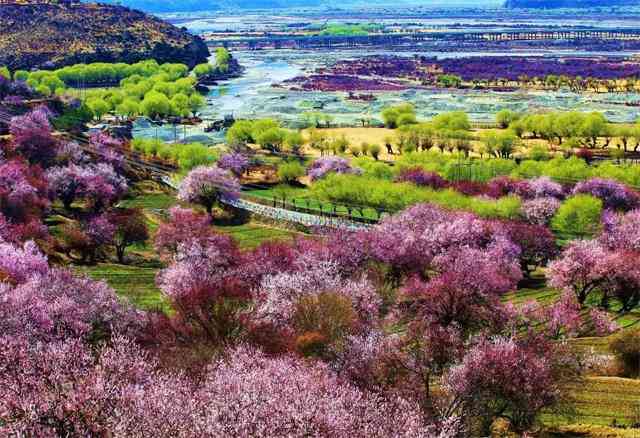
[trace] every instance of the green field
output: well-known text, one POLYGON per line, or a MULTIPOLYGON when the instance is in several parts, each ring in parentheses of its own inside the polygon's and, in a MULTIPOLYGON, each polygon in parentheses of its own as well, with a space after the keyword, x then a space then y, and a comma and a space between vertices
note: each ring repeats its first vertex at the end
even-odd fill
POLYGON ((125 200, 120 203, 121 206, 127 208, 139 208, 153 210, 167 210, 177 204, 175 197, 163 192, 154 192, 152 193, 146 193, 131 199, 125 200))
MULTIPOLYGON (((609 426, 613 424, 624 425, 630 425, 640 420, 640 379, 628 379, 613 377, 588 377, 581 382, 577 383, 570 389, 575 400, 575 412, 572 417, 565 417, 554 414, 545 414, 542 418, 545 425, 549 427, 572 424, 586 424, 604 426, 609 426)), ((640 437, 640 430, 635 429, 638 435, 640 437)))
POLYGON ((253 223, 248 224, 228 226, 215 226, 217 230, 234 238, 238 243, 241 249, 252 249, 258 246, 265 241, 274 241, 279 240, 284 241, 288 241, 298 234, 294 232, 253 223))
POLYGON ((148 268, 111 264, 98 264, 100 265, 88 267, 75 267, 76 271, 86 274, 92 278, 98 280, 104 280, 122 297, 127 299, 136 306, 144 310, 164 309, 165 305, 159 290, 155 284, 155 278, 158 270, 155 268, 148 268))
POLYGON ((283 191, 282 186, 275 186, 271 187, 259 188, 242 192, 245 194, 255 198, 263 203, 271 205, 275 202, 275 206, 290 209, 304 209, 318 214, 325 213, 333 213, 346 216, 350 215, 358 218, 362 217, 366 219, 375 220, 379 220, 379 214, 374 208, 368 207, 360 209, 354 207, 350 209, 345 205, 331 203, 331 202, 315 198, 313 192, 308 188, 288 187, 283 191))
MULTIPOLYGON (((146 310, 162 309, 166 308, 159 289, 155 286, 155 279, 160 268, 123 265, 104 263, 96 266, 82 267, 75 267, 76 271, 89 275, 93 279, 106 281, 109 285, 115 289, 119 296, 128 299, 131 303, 140 308, 146 310)), ((257 247, 261 242, 276 240, 291 240, 296 233, 285 230, 278 229, 256 224, 245 224, 247 225, 216 227, 218 231, 231 236, 237 241, 241 249, 251 249, 257 247)), ((150 244, 140 247, 133 247, 132 251, 146 252, 150 248, 150 244)))

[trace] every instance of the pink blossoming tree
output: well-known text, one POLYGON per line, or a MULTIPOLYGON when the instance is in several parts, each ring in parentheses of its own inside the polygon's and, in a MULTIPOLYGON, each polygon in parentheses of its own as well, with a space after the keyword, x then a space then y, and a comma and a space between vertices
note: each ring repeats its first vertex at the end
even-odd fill
POLYGON ((212 213, 213 207, 222 200, 232 200, 238 197, 240 190, 240 186, 237 180, 226 171, 216 167, 198 167, 191 171, 183 181, 180 186, 178 197, 181 201, 193 203, 202 205, 210 216, 212 213))

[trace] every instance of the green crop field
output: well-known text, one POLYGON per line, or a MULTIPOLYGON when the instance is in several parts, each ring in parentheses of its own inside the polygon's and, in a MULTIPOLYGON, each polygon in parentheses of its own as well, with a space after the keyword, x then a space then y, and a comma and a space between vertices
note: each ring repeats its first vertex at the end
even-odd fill
POLYGON ((148 268, 110 264, 98 264, 100 265, 89 267, 79 267, 75 268, 78 272, 83 273, 94 279, 106 281, 121 297, 125 298, 138 307, 145 310, 154 309, 163 309, 165 305, 159 290, 155 284, 155 278, 158 270, 155 268, 148 268))
MULTIPOLYGON (((588 377, 569 388, 574 399, 575 411, 572 416, 566 417, 555 414, 543 414, 543 421, 548 427, 572 424, 586 424, 602 426, 610 426, 614 424, 623 425, 629 425, 640 421, 640 380, 611 377, 588 377)), ((636 431, 639 437, 640 431, 636 431)))
POLYGON ((298 234, 294 232, 257 224, 250 223, 246 224, 233 226, 216 226, 217 230, 234 238, 242 249, 251 249, 256 247, 266 241, 288 241, 298 234))

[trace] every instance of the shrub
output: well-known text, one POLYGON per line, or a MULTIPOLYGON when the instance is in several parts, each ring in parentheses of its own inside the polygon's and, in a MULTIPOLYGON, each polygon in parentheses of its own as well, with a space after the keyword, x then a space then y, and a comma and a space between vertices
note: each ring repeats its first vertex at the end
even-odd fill
POLYGON ((602 213, 603 205, 601 200, 588 195, 577 195, 570 198, 561 205, 552 221, 552 228, 557 231, 567 235, 576 236, 591 236, 597 233, 600 228, 600 222, 602 213))
POLYGON ((312 181, 315 181, 323 178, 331 173, 346 174, 356 174, 361 172, 360 169, 353 168, 348 159, 337 157, 323 157, 313 162, 307 172, 312 181))
POLYGON ((404 113, 399 115, 396 122, 399 127, 410 125, 418 124, 416 116, 414 113, 404 113))
POLYGON ((593 158, 593 152, 590 150, 585 148, 581 148, 576 152, 575 156, 588 162, 590 162, 593 158))
POLYGON ((521 115, 509 110, 505 109, 500 111, 496 115, 496 121, 500 126, 501 128, 505 129, 509 127, 511 123, 519 119, 521 115))
POLYGON ((52 133, 52 127, 49 119, 51 114, 44 106, 22 116, 18 116, 11 119, 9 129, 13 137, 14 149, 31 162, 46 166, 51 164, 55 157, 59 145, 52 133))
POLYGON ((239 153, 233 152, 221 156, 217 163, 218 167, 222 169, 227 170, 233 173, 236 177, 240 177, 243 173, 249 169, 250 165, 250 161, 248 157, 239 153))
POLYGON ((564 199, 564 190, 561 184, 559 184, 553 181, 548 177, 540 177, 526 181, 522 181, 516 185, 516 193, 526 199, 531 199, 552 197, 558 199, 564 199))
POLYGON ((331 142, 331 149, 337 154, 342 154, 346 153, 349 148, 349 142, 346 137, 347 136, 342 135, 331 142))
POLYGON ((289 134, 285 129, 275 127, 262 131, 254 126, 254 129, 257 134, 255 138, 257 143, 263 148, 273 152, 280 152, 289 134))
MULTIPOLYGON (((198 143, 183 145, 176 148, 176 153, 175 155, 177 163, 181 170, 185 171, 189 171, 199 166, 203 166, 213 164, 218 158, 217 152, 213 149, 198 143)), ((173 149, 176 146, 172 146, 173 149)))
POLYGON ((427 172, 419 168, 408 169, 402 170, 396 179, 399 182, 407 182, 424 187, 430 187, 434 189, 440 189, 444 188, 448 185, 446 181, 435 172, 427 172))
POLYGON ((537 146, 533 146, 529 152, 529 157, 531 160, 538 161, 544 161, 548 160, 550 156, 548 147, 540 145, 535 145, 537 146))
POLYGON ((9 70, 6 66, 0 66, 0 77, 2 77, 8 80, 12 79, 11 78, 11 74, 9 70))
POLYGON ((364 175, 375 178, 385 180, 389 180, 393 179, 394 174, 393 173, 392 167, 384 163, 374 161, 369 158, 365 157, 361 157, 353 160, 352 165, 357 168, 362 169, 364 175))
POLYGON ((381 146, 377 144, 373 144, 369 146, 369 151, 372 157, 376 160, 378 160, 381 152, 381 146))
POLYGON ((522 204, 522 214, 524 219, 529 223, 537 225, 547 225, 555 215, 561 204, 560 201, 554 198, 539 198, 526 201, 522 204))
POLYGON ((302 147, 305 143, 305 140, 303 136, 300 132, 290 132, 286 137, 285 141, 285 145, 292 153, 297 154, 299 153, 302 147))
POLYGON ((410 103, 407 103, 396 106, 387 108, 382 111, 382 117, 385 124, 388 128, 393 129, 398 128, 401 124, 415 123, 415 108, 410 103))
POLYGON ((610 348, 616 357, 623 369, 625 377, 640 377, 640 328, 635 328, 624 331, 615 336, 610 343, 610 348))
POLYGON ((640 187, 640 166, 631 163, 619 165, 609 162, 598 164, 593 170, 593 175, 602 178, 614 180, 630 186, 636 187, 640 187))
POLYGON ((209 74, 213 72, 214 70, 213 65, 212 65, 208 63, 203 63, 198 65, 193 69, 193 73, 194 73, 196 77, 200 78, 201 77, 209 74))
POLYGON ((464 195, 469 196, 475 196, 488 195, 488 189, 486 185, 482 183, 478 182, 470 181, 458 181, 451 186, 458 192, 464 195))
POLYGON ((335 293, 319 293, 321 294, 304 296, 299 300, 295 307, 292 323, 298 333, 318 333, 330 344, 337 342, 349 333, 358 319, 350 299, 342 295, 335 293))
POLYGON ((507 176, 499 176, 488 181, 487 186, 486 194, 493 198, 497 198, 515 193, 517 189, 520 182, 507 176))
POLYGON ((308 332, 297 337, 295 342, 296 350, 305 357, 321 357, 327 352, 328 341, 322 334, 315 332, 308 332))
POLYGON ((568 181, 583 180, 589 178, 591 175, 592 169, 585 161, 576 157, 572 157, 568 159, 560 158, 555 158, 546 162, 542 162, 543 166, 543 174, 553 179, 560 181, 568 181))
POLYGON ((278 168, 278 177, 284 182, 290 184, 294 182, 299 178, 305 175, 306 169, 298 161, 292 161, 281 164, 278 168))
POLYGON ((608 209, 621 210, 627 211, 636 208, 640 203, 640 196, 635 192, 631 190, 622 184, 616 181, 598 178, 594 178, 577 184, 573 191, 574 194, 588 194, 600 199, 603 203, 604 207, 608 209))
POLYGON ((349 175, 332 175, 313 185, 313 190, 316 195, 331 202, 365 206, 388 211, 398 211, 409 206, 420 203, 432 203, 447 209, 470 211, 484 217, 495 218, 514 219, 519 216, 521 203, 517 197, 513 196, 501 198, 496 200, 475 198, 466 196, 452 189, 439 190, 417 187, 412 184, 404 183, 397 183, 365 177, 349 175))

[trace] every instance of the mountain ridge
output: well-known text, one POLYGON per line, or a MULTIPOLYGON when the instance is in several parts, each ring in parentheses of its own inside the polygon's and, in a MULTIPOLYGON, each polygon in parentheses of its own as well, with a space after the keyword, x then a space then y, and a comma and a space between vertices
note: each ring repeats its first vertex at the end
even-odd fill
POLYGON ((506 0, 505 7, 513 9, 518 8, 545 9, 568 8, 586 8, 603 7, 626 6, 640 6, 640 0, 506 0))
MULTIPOLYGON (((242 9, 279 9, 305 7, 342 7, 358 5, 367 6, 383 6, 418 5, 425 6, 425 1, 413 0, 341 0, 339 6, 336 6, 335 0, 165 0, 161 2, 154 0, 100 0, 107 3, 121 3, 129 7, 152 13, 195 12, 242 9)), ((453 4, 463 4, 471 6, 479 4, 477 0, 456 0, 453 4)), ((451 3, 444 0, 431 0, 427 2, 437 6, 451 3)), ((481 0, 489 5, 497 5, 496 0, 481 0)))

